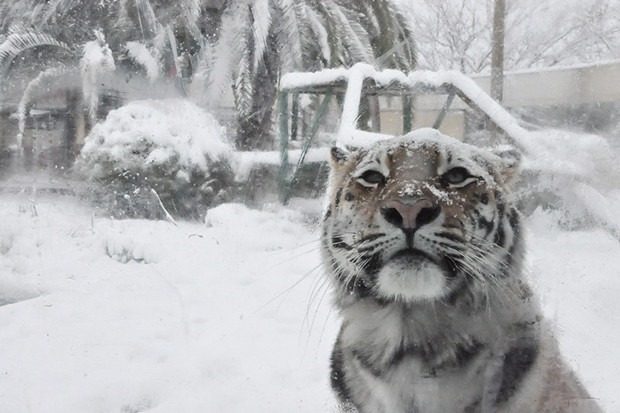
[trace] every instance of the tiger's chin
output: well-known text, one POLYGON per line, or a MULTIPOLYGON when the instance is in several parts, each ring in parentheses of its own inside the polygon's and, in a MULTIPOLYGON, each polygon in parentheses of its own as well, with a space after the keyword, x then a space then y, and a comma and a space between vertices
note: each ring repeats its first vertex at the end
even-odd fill
POLYGON ((444 268, 421 253, 405 251, 397 254, 386 262, 377 274, 376 292, 381 298, 404 302, 411 302, 430 301, 442 297, 446 294, 448 287, 444 268))

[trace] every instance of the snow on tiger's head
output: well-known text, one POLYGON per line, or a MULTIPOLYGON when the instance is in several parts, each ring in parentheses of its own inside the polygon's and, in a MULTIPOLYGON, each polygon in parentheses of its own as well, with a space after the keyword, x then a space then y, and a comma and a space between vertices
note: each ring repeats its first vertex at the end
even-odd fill
POLYGON ((380 142, 352 153, 342 148, 332 148, 332 167, 327 197, 329 204, 324 220, 322 245, 328 268, 339 291, 358 297, 372 296, 382 300, 412 302, 454 298, 455 294, 471 289, 486 290, 501 277, 506 277, 515 265, 515 251, 519 244, 519 216, 510 203, 508 184, 517 171, 519 157, 516 151, 505 148, 492 152, 465 144, 431 129, 422 129, 404 136, 380 142))

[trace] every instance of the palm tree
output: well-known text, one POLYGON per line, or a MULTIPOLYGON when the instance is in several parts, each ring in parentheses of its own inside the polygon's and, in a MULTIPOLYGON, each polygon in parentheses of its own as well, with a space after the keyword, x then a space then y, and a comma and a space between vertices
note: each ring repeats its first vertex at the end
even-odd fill
POLYGON ((340 66, 348 67, 358 62, 367 62, 379 66, 410 70, 416 64, 411 31, 404 16, 398 8, 388 0, 376 0, 368 2, 364 0, 255 0, 229 4, 224 12, 217 42, 203 53, 203 67, 207 69, 210 82, 206 94, 211 101, 221 94, 222 88, 232 82, 237 112, 237 145, 244 150, 269 145, 272 110, 276 98, 277 84, 281 73, 300 70, 311 71, 340 66))
MULTIPOLYGON (((278 81, 282 73, 301 70, 309 71, 338 66, 350 66, 358 62, 367 62, 380 66, 410 70, 415 64, 413 40, 406 20, 398 8, 388 0, 182 0, 175 2, 159 0, 44 0, 0 0, 0 34, 16 24, 49 37, 48 47, 68 46, 72 50, 92 39, 92 29, 100 29, 116 60, 124 65, 157 61, 162 74, 178 77, 182 84, 207 78, 204 101, 212 102, 219 96, 222 89, 232 84, 236 104, 238 129, 237 142, 240 148, 248 149, 266 146, 269 142, 273 104, 276 98, 278 81)), ((4 58, 0 54, 0 67, 4 58)), ((12 53, 22 53, 17 48, 12 53)))
MULTIPOLYGON (((78 58, 84 45, 93 40, 93 29, 97 30, 110 48, 115 60, 130 69, 135 69, 136 56, 131 53, 141 47, 153 55, 164 73, 178 73, 176 48, 183 50, 191 48, 184 43, 200 44, 200 32, 196 24, 197 17, 191 17, 197 11, 185 5, 199 4, 192 0, 176 2, 171 7, 165 2, 157 2, 146 0, 103 0, 95 2, 88 0, 26 0, 0 1, 0 33, 8 33, 4 36, 0 35, 0 84, 6 87, 9 74, 21 58, 27 58, 30 50, 46 51, 46 59, 41 59, 41 68, 27 68, 30 73, 23 73, 22 78, 33 77, 55 65, 59 59, 69 69, 79 70, 78 58), (174 21, 169 18, 173 15, 178 16, 174 21), (127 47, 130 42, 134 43, 132 48, 127 47), (156 16, 156 10, 162 17, 156 16)), ((145 61, 136 61, 143 65, 145 61)))

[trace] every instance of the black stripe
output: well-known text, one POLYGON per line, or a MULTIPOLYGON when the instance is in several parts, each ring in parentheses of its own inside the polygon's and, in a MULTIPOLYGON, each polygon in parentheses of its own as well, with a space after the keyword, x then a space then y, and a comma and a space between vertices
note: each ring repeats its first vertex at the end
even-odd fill
POLYGON ((381 257, 380 253, 376 253, 369 257, 369 259, 364 263, 363 267, 364 271, 369 275, 376 275, 380 269, 381 267, 381 257))
POLYGON ((483 238, 487 239, 493 230, 494 229, 495 215, 494 211, 494 217, 489 220, 481 214, 481 213, 478 209, 474 209, 473 212, 474 216, 472 220, 475 227, 479 229, 484 229, 485 231, 483 238))
POLYGON ((358 298, 365 298, 373 296, 373 291, 362 278, 358 277, 354 277, 344 286, 347 292, 354 295, 358 298))
POLYGON ((461 236, 448 232, 441 232, 436 234, 438 236, 446 239, 449 240, 460 243, 464 243, 465 241, 461 236))
POLYGON ((500 247, 504 248, 505 244, 505 231, 503 225, 503 221, 499 221, 498 224, 496 232, 494 238, 494 243, 500 247))
POLYGON ((511 209, 508 215, 508 222, 513 234, 511 243, 505 256, 505 263, 501 276, 502 278, 506 278, 510 275, 513 264, 516 258, 514 255, 516 248, 519 243, 520 231, 520 227, 519 216, 517 210, 511 209))
MULTIPOLYGON (((462 278, 458 280, 458 285, 454 286, 452 291, 443 301, 449 306, 453 307, 460 303, 471 301, 474 300, 467 300, 467 294, 471 297, 473 293, 472 293, 466 278, 462 278)), ((469 277, 469 274, 465 273, 465 277, 469 277)))
POLYGON ((464 409, 464 413, 476 413, 480 411, 480 407, 481 401, 480 399, 475 401, 469 405, 464 409))
POLYGON ((457 347, 456 352, 456 359, 453 367, 463 367, 473 360, 476 356, 480 354, 485 347, 482 343, 475 341, 470 345, 461 345, 457 347))
POLYGON ((485 238, 487 238, 492 231, 493 229, 494 224, 492 220, 491 221, 487 220, 484 216, 480 215, 478 219, 478 228, 486 230, 485 231, 484 239, 485 238))
POLYGON ((447 278, 453 279, 457 277, 459 273, 459 268, 460 270, 458 259, 457 257, 451 254, 442 254, 442 266, 445 271, 447 278))
POLYGON ((362 242, 372 241, 385 235, 385 233, 377 233, 375 234, 371 234, 364 237, 359 241, 362 242))
POLYGON ((341 196, 342 194, 342 188, 339 188, 336 193, 335 198, 334 205, 334 209, 337 209, 339 205, 341 196))
POLYGON ((340 249, 351 250, 354 248, 353 247, 345 242, 342 238, 342 237, 334 235, 331 240, 332 242, 332 246, 335 248, 340 249))
POLYGON ((509 216, 508 215, 510 225, 516 238, 520 235, 520 223, 519 216, 518 212, 514 209, 511 209, 509 216))
POLYGON ((509 220, 509 224, 512 230, 513 234, 513 240, 512 244, 509 249, 509 253, 511 254, 510 258, 512 259, 512 255, 516 247, 519 243, 520 235, 520 218, 518 213, 515 209, 511 209, 510 214, 508 218, 509 220))
POLYGON ((454 357, 446 359, 439 353, 430 348, 415 344, 403 347, 396 351, 391 359, 386 365, 384 370, 394 367, 401 363, 405 357, 409 356, 416 357, 426 365, 432 375, 443 369, 460 369, 466 366, 485 349, 484 344, 474 340, 471 344, 458 344, 454 352, 454 357))
POLYGON ((505 234, 503 224, 504 226, 504 222, 505 205, 501 202, 497 202, 497 227, 493 242, 499 246, 503 248, 505 243, 505 234))
POLYGON ((344 367, 344 355, 341 348, 340 337, 342 334, 342 328, 333 350, 331 357, 331 366, 330 379, 332 388, 342 402, 352 402, 351 393, 346 383, 344 367))
POLYGON ((361 365, 361 366, 367 370, 376 377, 379 377, 383 372, 383 370, 378 369, 374 366, 366 355, 361 351, 357 350, 353 350, 353 355, 356 359, 361 365))
POLYGON ((499 405, 509 400, 516 392, 524 378, 530 370, 537 358, 539 351, 538 345, 528 345, 530 346, 516 347, 509 350, 504 356, 501 385, 496 400, 496 404, 499 405))

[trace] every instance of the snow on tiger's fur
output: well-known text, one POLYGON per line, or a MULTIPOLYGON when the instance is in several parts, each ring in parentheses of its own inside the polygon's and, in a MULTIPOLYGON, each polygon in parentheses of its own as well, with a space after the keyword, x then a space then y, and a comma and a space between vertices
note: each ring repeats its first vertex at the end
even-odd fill
POLYGON ((332 385, 344 410, 365 413, 453 412, 598 411, 597 407, 562 360, 550 330, 540 315, 537 301, 522 274, 523 249, 521 221, 510 194, 509 185, 518 168, 519 156, 514 150, 500 149, 492 152, 461 143, 430 129, 423 129, 352 153, 339 147, 332 150, 332 166, 322 238, 323 260, 335 291, 335 300, 343 321, 332 355, 332 385))

